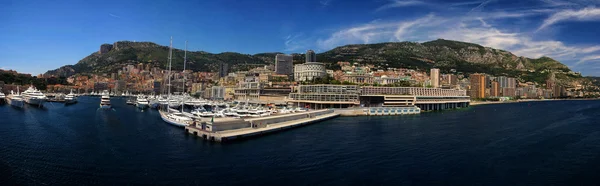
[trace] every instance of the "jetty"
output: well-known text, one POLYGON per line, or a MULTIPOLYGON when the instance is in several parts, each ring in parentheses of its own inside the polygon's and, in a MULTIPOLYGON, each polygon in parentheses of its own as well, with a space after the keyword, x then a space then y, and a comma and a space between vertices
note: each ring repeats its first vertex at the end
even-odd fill
POLYGON ((213 122, 202 122, 185 127, 185 131, 190 134, 197 136, 210 141, 223 142, 255 136, 271 133, 292 128, 310 124, 321 121, 330 119, 341 115, 330 109, 326 109, 322 110, 318 110, 302 112, 290 114, 269 116, 267 117, 242 119, 224 118, 219 118, 213 122))

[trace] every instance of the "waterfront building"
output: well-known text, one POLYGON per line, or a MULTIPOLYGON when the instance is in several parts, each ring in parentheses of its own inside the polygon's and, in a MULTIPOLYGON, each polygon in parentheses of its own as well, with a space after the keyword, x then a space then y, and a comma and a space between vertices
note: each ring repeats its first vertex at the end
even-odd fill
POLYGON ((493 81, 491 85, 492 86, 490 90, 490 96, 493 97, 500 97, 500 86, 499 82, 495 81, 493 81))
POLYGON ((319 85, 302 85, 298 86, 296 92, 289 94, 289 99, 286 101, 293 103, 299 107, 310 108, 314 109, 329 108, 346 108, 360 105, 359 104, 359 87, 356 85, 338 85, 323 84, 319 85))
POLYGON ((486 75, 482 74, 476 74, 478 73, 470 75, 469 80, 470 78, 470 94, 471 98, 485 98, 486 82, 486 75))
POLYGON ((275 73, 279 75, 292 75, 294 71, 293 61, 293 57, 290 55, 281 54, 277 54, 275 58, 275 73))
POLYGON ((513 78, 509 77, 508 79, 507 77, 507 87, 510 88, 516 88, 516 82, 517 82, 515 78, 513 78))
POLYGON ((440 86, 440 82, 439 84, 440 78, 439 69, 435 68, 432 68, 430 71, 431 84, 433 88, 439 88, 440 86))
POLYGON ((502 96, 505 97, 515 97, 516 95, 516 91, 515 93, 516 89, 514 88, 510 88, 506 87, 508 88, 501 88, 502 92, 502 96))
POLYGON ((294 66, 294 80, 297 81, 310 81, 316 78, 323 77, 327 76, 327 72, 324 64, 323 63, 315 62, 309 62, 302 64, 298 64, 294 66))
POLYGON ((508 88, 508 77, 504 76, 500 76, 496 78, 498 79, 497 80, 499 84, 500 88, 508 88))
POLYGON ((356 85, 334 85, 326 84, 324 85, 300 85, 296 91, 290 94, 288 102, 302 106, 313 108, 333 108, 364 107, 404 107, 417 106, 423 110, 439 110, 463 107, 468 107, 470 102, 465 90, 457 90, 433 88, 409 87, 382 87, 366 86, 360 87, 356 85))
POLYGON ((316 53, 312 50, 308 50, 305 55, 306 59, 305 58, 305 62, 317 62, 316 55, 316 53))
POLYGON ((414 80, 411 80, 410 77, 396 77, 398 78, 392 77, 388 77, 387 75, 383 75, 380 77, 375 77, 373 82, 382 85, 391 85, 395 83, 398 83, 402 81, 407 81, 411 83, 414 83, 414 80))

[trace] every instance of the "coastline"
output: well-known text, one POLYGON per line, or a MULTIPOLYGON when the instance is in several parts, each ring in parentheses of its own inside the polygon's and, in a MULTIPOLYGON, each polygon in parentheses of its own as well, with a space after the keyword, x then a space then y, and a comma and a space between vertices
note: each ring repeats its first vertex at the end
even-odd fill
POLYGON ((600 99, 596 98, 581 98, 579 99, 523 99, 511 101, 484 101, 470 102, 470 106, 484 105, 493 104, 505 104, 512 103, 527 102, 546 101, 557 101, 576 100, 600 100, 600 99))

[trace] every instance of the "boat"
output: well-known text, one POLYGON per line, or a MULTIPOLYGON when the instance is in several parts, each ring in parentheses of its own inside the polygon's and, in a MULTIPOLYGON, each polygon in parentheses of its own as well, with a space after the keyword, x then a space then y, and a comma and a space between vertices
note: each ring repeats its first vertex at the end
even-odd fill
MULTIPOLYGON (((183 102, 171 97, 171 91, 170 93, 171 85, 171 78, 170 78, 172 63, 172 38, 171 38, 169 50, 169 61, 168 82, 167 87, 168 85, 168 97, 165 102, 170 106, 163 108, 166 110, 159 110, 160 116, 162 120, 169 124, 180 127, 183 127, 191 125, 195 122, 191 117, 185 115, 181 112, 177 110, 168 108, 174 106, 173 103, 178 106, 182 106, 183 102)), ((187 49, 187 40, 186 42, 186 48, 184 56, 184 67, 185 65, 187 49)))
POLYGON ((136 107, 138 107, 140 109, 145 109, 149 107, 149 103, 147 99, 142 96, 140 96, 139 98, 138 96, 136 103, 136 107))
POLYGON ((181 127, 185 127, 190 125, 193 124, 194 120, 187 116, 179 112, 174 112, 172 113, 159 110, 160 115, 163 120, 164 121, 175 126, 181 127))
POLYGON ((102 109, 110 109, 111 107, 110 98, 109 94, 107 90, 105 90, 102 94, 101 98, 100 107, 102 109))
POLYGON ((136 100, 135 100, 132 98, 127 98, 126 100, 126 104, 129 105, 135 105, 136 104, 136 100))
POLYGON ((6 98, 5 94, 2 92, 1 91, 1 87, 0 89, 0 102, 3 102, 6 98))
POLYGON ((43 93, 32 86, 31 85, 28 89, 21 94, 23 97, 24 101, 28 104, 41 107, 47 100, 48 99, 43 93))
POLYGON ((65 104, 73 104, 77 102, 77 95, 73 93, 72 89, 70 92, 70 93, 65 96, 64 101, 65 99, 65 104))
POLYGON ((15 107, 22 108, 24 107, 24 104, 25 102, 23 98, 20 94, 17 86, 17 91, 16 95, 11 89, 11 93, 7 98, 7 100, 9 104, 15 107))

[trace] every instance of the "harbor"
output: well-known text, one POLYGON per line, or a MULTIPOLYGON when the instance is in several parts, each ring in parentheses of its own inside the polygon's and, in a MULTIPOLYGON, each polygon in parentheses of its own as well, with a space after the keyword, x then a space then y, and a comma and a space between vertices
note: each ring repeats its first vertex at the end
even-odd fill
POLYGON ((235 121, 231 119, 223 119, 208 123, 206 122, 202 122, 195 125, 187 126, 185 128, 186 132, 210 141, 222 142, 255 136, 271 133, 283 130, 310 124, 340 116, 332 110, 327 109, 323 110, 308 111, 301 113, 295 113, 291 114, 270 116, 261 118, 255 118, 235 121))

